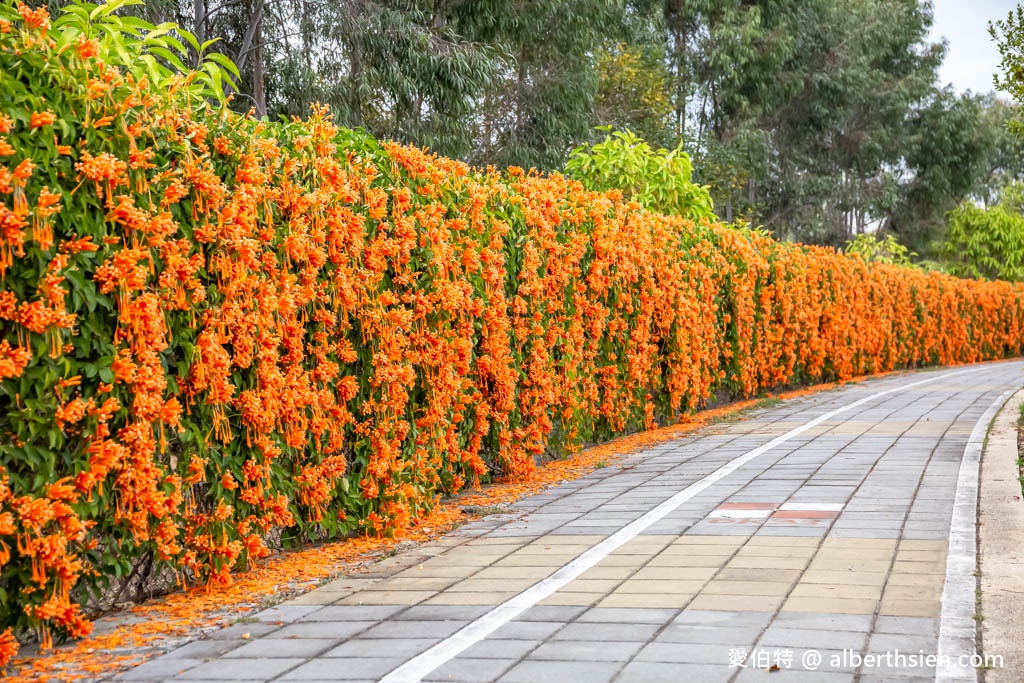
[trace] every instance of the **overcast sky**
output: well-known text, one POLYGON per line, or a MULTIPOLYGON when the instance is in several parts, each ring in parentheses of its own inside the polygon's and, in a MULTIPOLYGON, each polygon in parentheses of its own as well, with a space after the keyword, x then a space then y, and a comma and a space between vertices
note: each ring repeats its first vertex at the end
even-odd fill
POLYGON ((992 79, 999 66, 1000 60, 997 48, 988 33, 987 28, 989 20, 1005 18, 1008 12, 1017 5, 1016 0, 934 0, 934 24, 932 28, 932 38, 937 41, 942 36, 948 39, 948 49, 946 59, 940 71, 940 80, 953 84, 960 91, 987 92, 993 89, 992 79))

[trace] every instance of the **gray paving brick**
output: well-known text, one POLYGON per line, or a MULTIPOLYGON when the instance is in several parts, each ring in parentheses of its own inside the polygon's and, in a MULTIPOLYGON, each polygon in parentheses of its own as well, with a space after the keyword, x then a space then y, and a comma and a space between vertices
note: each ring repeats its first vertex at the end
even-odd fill
POLYGON ((639 661, 634 660, 626 665, 616 679, 614 683, 680 683, 690 681, 704 683, 727 683, 736 671, 723 666, 701 665, 657 662, 639 661))
POLYGON ((302 616, 299 620, 304 622, 319 621, 317 622, 372 621, 383 620, 401 611, 404 607, 393 605, 328 605, 317 609, 302 616))
POLYGON ((846 649, 859 652, 865 644, 866 634, 862 632, 819 630, 786 628, 773 623, 766 631, 758 642, 758 646, 768 646, 772 647, 781 646, 792 648, 808 648, 826 650, 842 650, 846 649))
POLYGON ((644 642, 650 640, 659 630, 660 626, 656 624, 648 624, 633 622, 614 623, 610 622, 576 622, 566 626, 552 636, 552 640, 620 641, 637 641, 644 642))
POLYGON ((322 657, 369 658, 410 658, 424 652, 439 641, 440 637, 435 638, 395 639, 353 638, 323 653, 322 657))
POLYGON ((376 625, 375 621, 322 622, 297 622, 284 627, 273 633, 273 638, 317 638, 342 639, 350 637, 376 625))
POLYGON ((730 660, 730 651, 738 646, 734 644, 698 644, 654 642, 645 646, 636 656, 635 661, 688 663, 727 666, 730 660))
POLYGON ((262 638, 231 651, 225 657, 235 658, 307 658, 317 656, 339 643, 338 639, 320 638, 262 638))
POLYGON ((922 617, 909 617, 879 616, 874 627, 877 633, 903 635, 924 635, 938 637, 939 619, 922 617))
POLYGON ((472 659, 493 659, 508 659, 517 660, 523 658, 540 645, 542 641, 538 640, 508 639, 497 639, 487 638, 467 649, 460 657, 472 659))
POLYGON ((448 637, 466 625, 466 621, 425 621, 393 621, 383 622, 365 631, 363 635, 368 638, 403 638, 448 637))
POLYGON ((508 670, 516 663, 515 659, 481 658, 457 657, 437 669, 422 680, 427 681, 453 681, 469 683, 489 683, 495 680, 508 670))
POLYGON ((322 658, 310 660, 285 674, 279 680, 286 681, 371 679, 376 680, 402 664, 402 660, 398 658, 374 658, 368 657, 339 660, 335 658, 322 658))
POLYGON ((205 659, 213 657, 223 656, 235 649, 252 641, 240 639, 218 639, 216 640, 200 640, 189 643, 173 650, 164 656, 170 659, 182 658, 189 659, 205 659))
POLYGON ((609 683, 623 665, 618 662, 572 662, 526 660, 517 664, 498 680, 502 683, 566 683, 566 681, 585 681, 589 683, 609 683))
POLYGON ((203 659, 194 659, 163 657, 148 661, 116 676, 114 680, 125 681, 142 681, 161 680, 174 677, 187 671, 203 663, 203 659))
POLYGON ((788 628, 801 629, 819 629, 839 631, 858 631, 865 632, 870 631, 873 615, 845 614, 821 614, 798 612, 781 612, 774 618, 774 624, 788 628))
POLYGON ((513 621, 496 630, 490 637, 498 639, 539 640, 547 638, 564 626, 563 622, 529 621, 513 621))
POLYGON ((577 622, 615 623, 614 624, 630 623, 635 624, 663 624, 668 622, 677 614, 677 610, 657 608, 636 608, 596 607, 588 610, 577 618, 577 622))
POLYGON ((266 622, 280 622, 287 623, 292 622, 322 608, 316 605, 304 605, 282 604, 260 612, 255 616, 258 620, 266 622))
POLYGON ((178 680, 204 679, 229 681, 238 679, 261 680, 267 681, 293 668, 302 664, 305 660, 301 658, 252 658, 242 659, 222 658, 203 663, 177 676, 178 680))
POLYGON ((255 622, 243 621, 222 628, 207 635, 207 639, 212 639, 233 640, 242 638, 244 636, 248 638, 257 638, 275 632, 281 628, 281 624, 274 624, 263 622, 255 622))
POLYGON ((780 672, 771 672, 753 669, 744 669, 736 679, 736 683, 778 683, 782 681, 796 683, 850 683, 855 680, 854 674, 838 672, 812 671, 788 670, 780 672))
POLYGON ((541 645, 529 655, 529 660, 556 660, 578 662, 615 661, 627 661, 645 645, 640 641, 589 641, 553 640, 541 645))

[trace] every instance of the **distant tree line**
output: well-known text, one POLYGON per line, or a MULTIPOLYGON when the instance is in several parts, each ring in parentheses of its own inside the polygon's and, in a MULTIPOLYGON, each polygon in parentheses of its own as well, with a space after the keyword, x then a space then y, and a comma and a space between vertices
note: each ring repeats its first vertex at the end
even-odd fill
POLYGON ((781 238, 840 245, 864 232, 892 235, 911 250, 926 256, 939 253, 948 213, 966 199, 997 204, 1000 187, 1024 175, 1022 140, 1006 130, 1014 109, 991 94, 959 94, 939 83, 937 72, 946 47, 929 41, 933 4, 916 0, 150 0, 146 7, 129 9, 152 21, 177 21, 202 39, 222 38, 210 48, 231 57, 242 71, 234 106, 272 117, 306 115, 312 102, 329 103, 339 124, 364 128, 376 136, 417 144, 478 165, 514 165, 561 171, 573 147, 606 137, 596 126, 632 131, 655 147, 682 148, 692 156, 694 182, 708 187, 719 217, 764 225, 781 238))

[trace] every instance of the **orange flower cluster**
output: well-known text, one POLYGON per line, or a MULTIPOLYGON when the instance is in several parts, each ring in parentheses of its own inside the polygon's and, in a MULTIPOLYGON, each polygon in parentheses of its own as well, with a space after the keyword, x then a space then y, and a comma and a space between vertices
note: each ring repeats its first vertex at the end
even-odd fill
POLYGON ((0 577, 0 666, 14 651, 11 628, 75 637, 90 628, 77 606, 143 557, 174 567, 185 578, 227 582, 231 570, 267 553, 269 538, 291 545, 358 532, 392 535, 417 522, 443 495, 492 477, 526 480, 540 457, 575 452, 586 443, 676 420, 722 389, 746 397, 776 387, 929 364, 961 363, 1020 354, 1024 324, 1024 287, 867 264, 825 249, 777 243, 759 234, 652 214, 614 194, 595 194, 556 174, 479 172, 460 163, 337 128, 322 108, 303 121, 275 124, 216 110, 187 87, 152 87, 100 45, 69 32, 50 38, 46 13, 24 11, 6 18, 11 30, 0 32, 0 71, 34 84, 25 97, 0 104, 0 577))

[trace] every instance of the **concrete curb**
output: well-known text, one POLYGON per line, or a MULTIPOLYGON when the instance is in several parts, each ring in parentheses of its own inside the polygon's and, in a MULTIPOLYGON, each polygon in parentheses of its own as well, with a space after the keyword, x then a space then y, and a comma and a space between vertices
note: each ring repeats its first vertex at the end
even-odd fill
POLYGON ((1015 393, 999 412, 992 426, 982 458, 979 510, 979 580, 982 620, 981 629, 982 654, 1003 657, 1003 666, 982 670, 983 679, 988 683, 1013 683, 1020 681, 1024 667, 1024 633, 1019 626, 1024 620, 1024 572, 1020 571, 1024 563, 1024 502, 1019 481, 1016 425, 1024 395, 1023 390, 1015 393))

